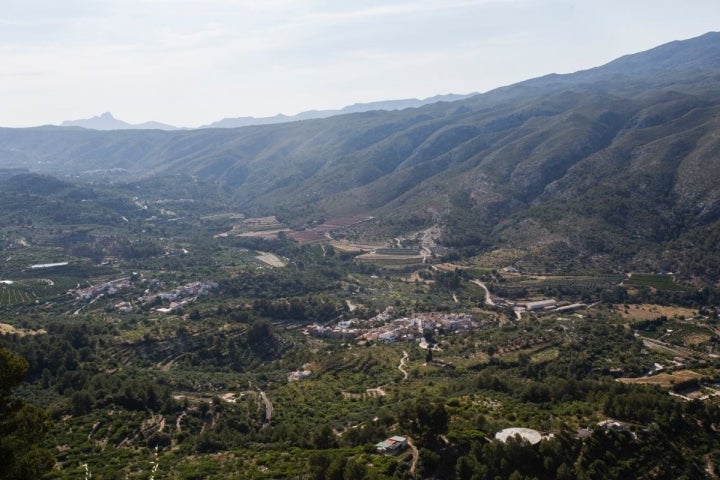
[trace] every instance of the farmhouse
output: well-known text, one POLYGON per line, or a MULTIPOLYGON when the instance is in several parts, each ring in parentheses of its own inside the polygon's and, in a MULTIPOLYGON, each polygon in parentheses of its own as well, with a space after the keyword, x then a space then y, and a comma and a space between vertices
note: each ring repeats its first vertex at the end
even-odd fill
POLYGON ((376 449, 377 453, 384 454, 388 454, 393 455, 403 450, 407 447, 407 438, 400 436, 394 436, 376 444, 376 449))

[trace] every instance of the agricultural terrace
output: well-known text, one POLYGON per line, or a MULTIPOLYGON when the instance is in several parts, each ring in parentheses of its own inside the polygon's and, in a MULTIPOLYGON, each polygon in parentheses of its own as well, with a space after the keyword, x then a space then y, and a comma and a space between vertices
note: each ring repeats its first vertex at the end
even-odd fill
POLYGON ((409 249, 385 249, 372 253, 368 253, 357 256, 356 261, 368 263, 388 268, 393 267, 403 267, 411 265, 422 265, 425 259, 422 255, 418 255, 417 251, 409 249))
POLYGON ((336 250, 342 253, 359 253, 375 251, 376 250, 387 247, 387 243, 381 244, 361 243, 351 242, 347 240, 343 239, 344 240, 334 240, 330 242, 330 245, 336 250))
POLYGON ((691 291, 696 290, 692 287, 687 285, 682 285, 676 282, 674 276, 671 274, 638 274, 634 273, 628 275, 628 278, 622 283, 627 286, 648 287, 658 290, 669 291, 691 291))
POLYGON ((707 376, 690 370, 680 370, 672 373, 660 373, 649 377, 631 378, 619 378, 618 381, 623 383, 632 384, 656 385, 664 389, 670 389, 679 390, 692 384, 696 385, 700 382, 706 382, 711 379, 707 376))
POLYGON ((364 222, 373 218, 368 216, 356 216, 336 218, 302 230, 293 230, 288 228, 278 221, 274 215, 267 217, 249 218, 243 219, 240 223, 233 225, 232 230, 216 235, 216 237, 226 237, 233 236, 268 239, 277 238, 280 233, 284 233, 288 237, 300 243, 308 243, 321 241, 330 239, 329 233, 335 230, 341 229, 364 222))
POLYGON ((514 275, 503 275, 506 282, 504 286, 511 289, 523 289, 535 292, 549 289, 560 290, 586 290, 590 291, 594 290, 603 289, 619 284, 625 277, 621 275, 572 276, 536 276, 514 275))
POLYGON ((341 229, 367 221, 373 218, 368 216, 352 216, 338 218, 326 221, 319 225, 300 231, 294 231, 287 233, 289 237, 301 243, 315 242, 330 239, 330 232, 341 229))
POLYGON ((12 280, 6 280, 0 283, 0 306, 42 302, 64 295, 69 290, 74 289, 81 285, 90 285, 99 281, 104 281, 118 272, 111 267, 86 265, 65 265, 52 268, 30 269, 13 273, 12 280))
MULTIPOLYGON (((241 218, 241 221, 233 226, 230 231, 216 235, 216 237, 224 237, 240 235, 244 233, 279 230, 283 228, 283 226, 275 216, 251 218, 241 218)), ((233 216, 229 217, 209 216, 204 219, 213 218, 237 218, 233 216)))
POLYGON ((673 306, 669 306, 649 304, 630 304, 626 306, 621 305, 615 306, 615 310, 626 319, 647 320, 652 320, 662 316, 669 318, 691 318, 695 315, 697 311, 689 308, 673 306))
POLYGON ((38 299, 37 294, 31 289, 15 284, 8 285, 4 283, 0 285, 0 305, 11 305, 32 302, 38 299))

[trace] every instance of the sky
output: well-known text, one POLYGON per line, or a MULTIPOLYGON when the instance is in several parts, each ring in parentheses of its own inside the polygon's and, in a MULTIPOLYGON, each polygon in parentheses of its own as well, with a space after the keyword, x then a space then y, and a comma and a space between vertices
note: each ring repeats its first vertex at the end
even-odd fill
POLYGON ((121 120, 136 124, 152 120, 184 127, 195 127, 228 117, 290 115, 313 109, 333 109, 356 103, 407 98, 423 98, 439 94, 481 92, 550 73, 568 73, 601 65, 625 54, 638 52, 672 41, 720 30, 720 0, 201 0, 2 0, 0 11, 0 127, 26 127, 92 117, 108 111, 121 120))

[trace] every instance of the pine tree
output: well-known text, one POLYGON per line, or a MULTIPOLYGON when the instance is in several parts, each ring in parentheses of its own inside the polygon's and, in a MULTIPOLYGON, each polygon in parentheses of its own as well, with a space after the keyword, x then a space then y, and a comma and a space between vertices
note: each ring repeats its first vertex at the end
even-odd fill
POLYGON ((47 416, 44 410, 26 403, 12 395, 12 390, 21 383, 28 369, 28 363, 22 358, 4 348, 0 347, 0 478, 11 480, 37 479, 50 470, 54 464, 54 459, 49 451, 38 447, 48 428, 47 416))

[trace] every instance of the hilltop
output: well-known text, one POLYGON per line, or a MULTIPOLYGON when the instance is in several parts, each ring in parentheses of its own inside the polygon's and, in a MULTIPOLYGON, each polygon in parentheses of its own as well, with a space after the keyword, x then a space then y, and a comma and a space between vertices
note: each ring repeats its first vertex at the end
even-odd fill
POLYGON ((133 129, 137 130, 146 129, 171 130, 177 130, 178 127, 153 121, 145 122, 138 124, 131 124, 115 118, 110 112, 106 112, 101 115, 86 119, 62 121, 61 127, 78 127, 96 130, 118 130, 133 129))

